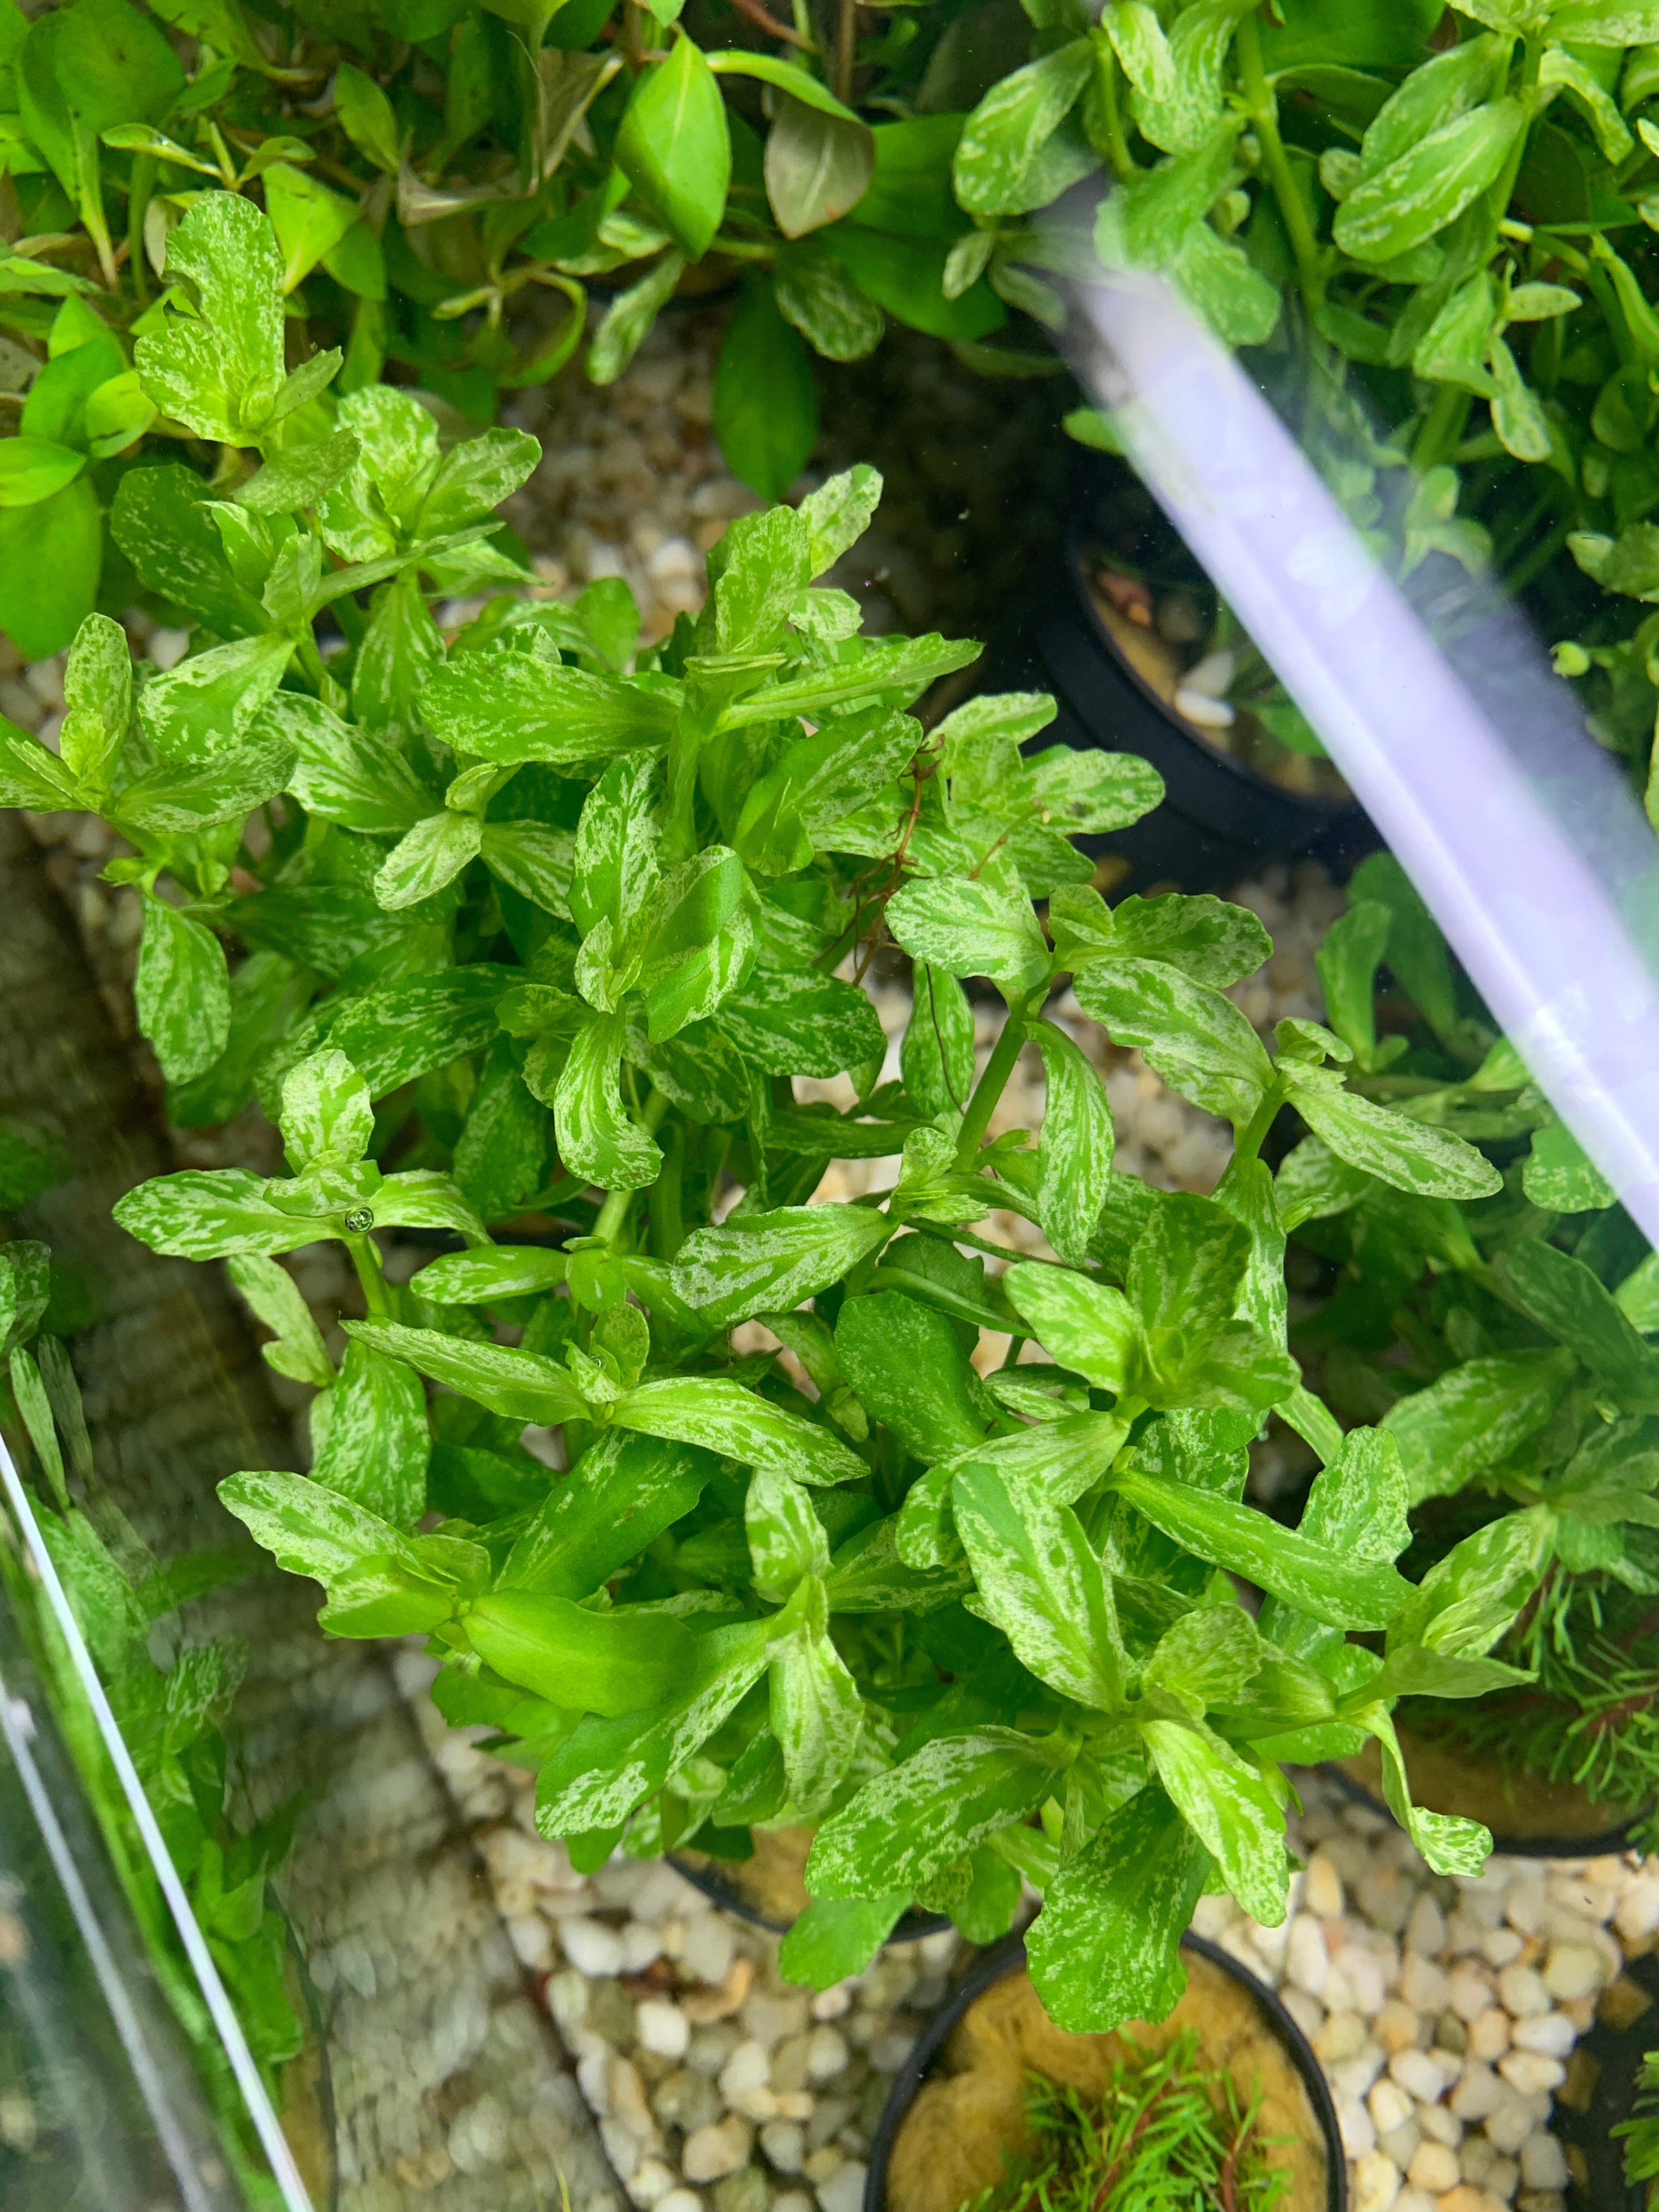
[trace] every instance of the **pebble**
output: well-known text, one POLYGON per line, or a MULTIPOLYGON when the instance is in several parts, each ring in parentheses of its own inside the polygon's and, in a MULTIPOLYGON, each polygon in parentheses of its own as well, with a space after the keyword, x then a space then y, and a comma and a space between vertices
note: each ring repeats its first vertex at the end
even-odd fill
POLYGON ((730 2173, 747 2163, 753 2141, 754 2131, 747 2119, 737 2112, 729 2112, 720 2122, 699 2129, 686 2139, 682 2155, 683 2170, 688 2181, 709 2182, 730 2173))

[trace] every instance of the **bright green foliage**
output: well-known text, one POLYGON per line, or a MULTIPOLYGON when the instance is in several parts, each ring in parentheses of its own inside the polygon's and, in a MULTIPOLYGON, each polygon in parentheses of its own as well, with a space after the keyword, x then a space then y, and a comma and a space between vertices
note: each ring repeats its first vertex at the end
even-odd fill
MULTIPOLYGON (((1178 1936, 1205 1882, 1222 1881, 1263 1922, 1282 1917, 1288 1871, 1275 1741, 1393 1740, 1378 1661, 1346 1632, 1388 1631, 1395 1673, 1480 1658, 1531 1589, 1516 1558, 1465 1559, 1455 1589, 1415 1593, 1392 1563, 1406 1535, 1397 1447, 1370 1431, 1346 1443, 1286 1350, 1283 1230, 1260 1146, 1283 1105, 1315 1115, 1340 1170, 1430 1213, 1500 1180, 1473 1146, 1348 1089, 1342 1040, 1303 1022, 1269 1050, 1224 991, 1270 949, 1255 918, 1212 898, 1102 902, 1071 837, 1133 821, 1161 796, 1142 762, 1038 744, 1054 702, 1026 695, 975 700, 927 731, 905 710, 973 644, 859 635, 851 604, 815 581, 866 527, 880 487, 866 469, 732 526, 712 556, 708 605, 650 647, 615 586, 558 607, 504 592, 446 643, 425 595, 494 574, 483 512, 534 465, 533 445, 495 432, 443 451, 416 402, 375 386, 267 418, 273 363, 258 335, 280 276, 203 201, 174 234, 220 348, 156 345, 172 406, 214 408, 256 440, 264 464, 211 496, 180 470, 133 470, 117 509, 129 556, 200 612, 197 651, 131 695, 95 617, 74 647, 75 744, 7 738, 7 795, 51 787, 123 828, 149 904, 144 958, 191 989, 142 986, 139 1002, 185 1121, 222 1121, 253 1095, 281 1127, 287 1174, 185 1170, 128 1193, 116 1218, 159 1251, 230 1261, 281 1371, 313 1383, 311 1473, 238 1472, 221 1495, 280 1565, 320 1584, 330 1633, 430 1635, 441 1708, 538 1771, 538 1823, 588 1855, 812 1822, 813 1916, 790 1958, 823 1979, 867 1957, 906 1899, 945 1899, 981 1941, 1008 1924, 1022 1872, 1052 1892, 1033 1970, 1058 2013, 1102 2027, 1176 1996, 1178 1936), (1090 1059, 1042 1011, 1067 975, 1083 1006, 1236 1128, 1235 1157, 1214 1197, 1154 1192, 1113 1170, 1110 1111, 1090 1059), (1276 1408, 1331 1459, 1296 1529, 1242 1503, 1247 1444, 1276 1408), (331 1238, 350 1255, 366 1304, 337 1375, 276 1256, 331 1238), (890 1084, 881 1024, 845 968, 884 925, 929 981, 890 1084), (1023 1042, 1042 1052, 1048 1101, 1040 1132, 987 1133, 1023 1042), (988 1278, 981 1223, 1006 1209, 1046 1225, 1057 1253, 988 1278), (446 1230, 465 1248, 393 1284, 376 1231, 446 1230), (891 1159, 891 1186, 872 1198, 809 1205, 836 1158, 891 1159), (963 979, 989 977, 1004 1005, 1000 1041, 976 1079, 963 979), (982 1331, 1027 1339, 1043 1358, 981 1375, 982 1331), (794 1078, 844 1079, 847 1109, 797 1101, 794 1078), (562 1476, 525 1447, 526 1427, 562 1429, 562 1476), (350 645, 324 659, 313 622, 337 608, 350 645), (1259 1628, 1235 1598, 1230 1569, 1270 1594, 1259 1628), (266 288, 226 284, 231 252, 266 288)), ((1484 1831, 1413 1815, 1424 1854, 1443 1871, 1479 1864, 1484 1831)), ((1641 1340, 1597 1308, 1594 1357, 1644 1366, 1641 1340)))
POLYGON ((1408 1114, 1422 1128, 1478 1146, 1502 1184, 1478 1203, 1451 1204, 1382 1182, 1358 1147, 1336 1158, 1319 1122, 1279 1169, 1279 1212, 1298 1241, 1336 1270, 1332 1291, 1292 1341, 1322 1365, 1323 1391, 1345 1417, 1376 1420, 1395 1446, 1412 1540, 1401 1564, 1419 1589, 1389 1626, 1387 1662, 1374 1687, 1410 1697, 1409 1724, 1527 1773, 1581 1784, 1615 1820, 1650 1832, 1659 1771, 1651 1692, 1659 1646, 1654 1605, 1659 1585, 1659 1364, 1654 1261, 1641 1236, 1538 1091, 1513 1048, 1493 1036, 1419 906, 1404 899, 1394 862, 1375 859, 1356 874, 1358 899, 1321 960, 1334 1016, 1362 1066, 1371 1112, 1408 1114), (1420 1018, 1378 1042, 1371 998, 1379 962, 1413 992, 1420 1018))
POLYGON ((1644 2181, 1649 2182, 1648 2203, 1651 2207, 1655 2197, 1654 2183, 1659 2179, 1659 2118, 1655 2112, 1656 2093, 1659 2093, 1659 2052, 1647 2052, 1637 2078, 1638 2094, 1633 2117, 1614 2127, 1613 2134, 1626 2138, 1625 2168, 1626 2180, 1632 2185, 1644 2181))

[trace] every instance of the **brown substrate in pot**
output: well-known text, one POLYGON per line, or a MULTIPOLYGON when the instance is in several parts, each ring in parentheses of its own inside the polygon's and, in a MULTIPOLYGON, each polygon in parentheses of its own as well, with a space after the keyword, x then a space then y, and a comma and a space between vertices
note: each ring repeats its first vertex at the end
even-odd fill
POLYGON ((954 2212, 1004 2175, 1004 2154, 1030 2148, 1021 2082, 1030 2073, 1097 2096, 1103 2090, 1128 2036, 1144 2051, 1162 2052, 1183 2029, 1199 2032, 1199 2063, 1208 2071, 1228 2070, 1243 2105, 1260 2096, 1259 2136, 1291 2176, 1291 2188, 1279 2212, 1326 2212, 1329 2176, 1321 2123, 1291 2057, 1248 1989, 1208 1959, 1187 1951, 1188 1988, 1168 2020, 1100 2035, 1067 2033, 1049 2021, 1025 1972, 1007 1973, 972 2002, 945 2048, 941 2070, 923 2083, 896 2136, 888 2170, 886 2212, 954 2212))
MULTIPOLYGON (((1494 1757, 1456 1744, 1419 1736, 1401 1727, 1398 1731, 1413 1802, 1435 1812, 1460 1814, 1482 1822, 1500 1841, 1523 1846, 1529 1842, 1569 1844, 1578 1840, 1589 1846, 1620 1832, 1632 1815, 1607 1802, 1595 1802, 1582 1788, 1507 1766, 1494 1757)), ((1335 1762, 1340 1771, 1381 1802, 1384 1796, 1381 1753, 1374 1739, 1358 1755, 1335 1762)))
POLYGON ((709 1874, 752 1911, 774 1926, 787 1927, 805 1911, 809 1900, 805 1881, 805 1868, 815 1832, 805 1826, 753 1831, 754 1855, 746 1860, 719 1859, 688 1848, 672 1854, 682 1865, 709 1874))

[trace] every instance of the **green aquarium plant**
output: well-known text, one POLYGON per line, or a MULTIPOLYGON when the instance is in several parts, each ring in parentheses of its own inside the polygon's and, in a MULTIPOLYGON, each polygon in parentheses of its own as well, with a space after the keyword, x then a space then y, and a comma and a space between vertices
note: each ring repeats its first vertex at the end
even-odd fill
MULTIPOLYGON (((40 1534, 255 2060, 271 2092, 303 2042, 289 1929, 270 1886, 287 1855, 299 1800, 253 1823, 241 1813, 229 1712, 246 1660, 246 1646, 231 1635, 206 1639, 186 1633, 179 1608, 249 1571, 246 1553, 195 1552, 163 1562, 150 1550, 101 1486, 65 1331, 74 1326, 85 1294, 53 1267, 45 1244, 14 1237, 0 1244, 0 1425, 30 1481, 40 1534)), ((0 1512, 0 1595, 39 1672, 162 1992, 185 2037, 228 2155, 252 2206, 275 2209, 281 2199, 259 2151, 247 2111, 106 1747, 83 1682, 9 1513, 0 1512)), ((0 1203, 33 1198, 53 1170, 50 1148, 22 1130, 0 1132, 0 1203)))
POLYGON ((1285 1765, 1356 1729, 1382 1742, 1392 1802, 1436 1869, 1477 1868, 1486 1832, 1409 1806, 1389 1714, 1402 1689, 1465 1696, 1513 1677, 1484 1656, 1521 1601, 1478 1537, 1414 1585, 1393 1564, 1409 1540, 1399 1445, 1373 1427, 1344 1435, 1287 1352, 1284 1225, 1262 1143, 1288 1103, 1347 1167, 1429 1206, 1496 1193, 1501 1178, 1471 1145, 1362 1095, 1338 1035, 1290 1020, 1270 1051, 1225 992, 1272 951, 1255 917, 1211 896, 1103 903, 1071 837, 1130 822, 1159 801, 1158 779, 1133 756, 1025 747, 1054 712, 1044 696, 978 697, 927 727, 906 708, 977 648, 933 636, 864 638, 853 600, 814 581, 866 526, 879 483, 865 468, 732 527, 714 554, 707 607, 647 647, 621 586, 592 586, 572 607, 503 592, 447 639, 427 603, 447 563, 481 561, 478 512, 533 455, 499 431, 444 449, 416 400, 379 386, 334 398, 327 356, 283 374, 280 260, 264 217, 228 193, 198 202, 168 241, 177 306, 140 350, 143 388, 230 450, 212 487, 175 465, 127 474, 116 520, 138 572, 197 616, 191 652, 139 683, 104 618, 89 617, 71 650, 61 753, 4 732, 3 797, 100 812, 130 846, 106 871, 145 900, 137 1006, 185 1123, 220 1122, 255 1096, 280 1128, 287 1171, 185 1170, 140 1185, 117 1208, 120 1225, 163 1253, 228 1262, 282 1373, 313 1386, 310 1470, 230 1473, 220 1495, 283 1566, 324 1586, 325 1632, 429 1637, 440 1708, 537 1773, 538 1823, 583 1866, 688 1842, 741 1856, 757 1825, 812 1824, 811 1905, 785 1954, 801 1979, 831 1981, 868 1959, 911 1899, 939 1904, 981 1939, 1006 1928, 1025 1875, 1047 1891, 1031 1969, 1055 2017, 1091 2027, 1167 2009, 1181 1986, 1177 1938, 1212 1883, 1270 1923, 1285 1911, 1285 1765), (1215 1195, 1162 1193, 1114 1170, 1112 1115, 1093 1063, 1043 1009, 1068 976, 1085 1014, 1236 1133, 1215 1195), (1243 1502, 1249 1443, 1277 1407, 1324 1463, 1294 1530, 1243 1502), (331 1239, 350 1257, 363 1306, 337 1366, 280 1255, 331 1239), (915 992, 894 1079, 861 972, 884 933, 910 957, 915 992), (1040 1128, 989 1131, 1025 1045, 1048 1086, 1040 1128), (891 1187, 848 1202, 810 1203, 833 1162, 889 1160, 891 1187), (1020 1260, 987 1228, 1009 1209, 1040 1226, 1053 1257, 1020 1260), (400 1282, 382 1264, 398 1230, 453 1245, 400 1282), (999 1039, 980 1067, 967 977, 1001 1001, 999 1039), (795 1079, 836 1077, 847 1104, 802 1102, 795 1079))
POLYGON ((1646 2201, 1650 2208, 1656 2200, 1656 2182, 1659 2180, 1659 2051, 1646 2053, 1637 2077, 1635 2109, 1631 2118, 1616 2125, 1612 2133, 1625 2139, 1625 2175, 1632 2187, 1645 2182, 1649 2185, 1646 2201))
POLYGON ((1327 1273, 1294 1341, 1321 1373, 1324 1395, 1345 1418, 1375 1421, 1399 1446, 1414 1531, 1407 1571, 1475 1546, 1509 1577, 1518 1609, 1493 1652, 1516 1676, 1466 1705, 1430 1694, 1406 1708, 1413 1730, 1494 1759, 1513 1776, 1576 1784, 1647 1847, 1659 1802, 1659 1271, 1644 1238, 1544 1098, 1510 1044, 1495 1036, 1397 863, 1379 855, 1356 872, 1354 902, 1319 954, 1334 1024, 1353 1054, 1355 1087, 1407 1117, 1479 1146, 1502 1177, 1502 1188, 1470 1204, 1405 1197, 1336 1158, 1315 1132, 1290 1153, 1279 1171, 1285 1224, 1327 1273), (1379 1003, 1394 1025, 1379 1036, 1372 996, 1379 963, 1395 987, 1379 1003))
POLYGON ((971 2201, 963 2212, 1017 2212, 1039 2204, 1048 2212, 1212 2212, 1218 2205, 1237 2212, 1273 2212, 1290 2191, 1290 2176, 1271 2156, 1274 2139, 1261 2135, 1259 2104, 1244 2105, 1229 2070, 1207 2069, 1201 2060, 1198 2030, 1188 2028, 1158 2054, 1144 2051, 1130 2039, 1098 2095, 1032 2076, 1024 2085, 1026 2125, 1035 2142, 1027 2154, 1009 2160, 1006 2177, 971 2201))

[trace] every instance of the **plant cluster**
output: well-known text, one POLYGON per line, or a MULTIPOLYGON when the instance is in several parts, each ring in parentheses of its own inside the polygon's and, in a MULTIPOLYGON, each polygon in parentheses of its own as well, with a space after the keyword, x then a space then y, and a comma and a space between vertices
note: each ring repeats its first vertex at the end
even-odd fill
MULTIPOLYGON (((143 434, 189 429, 141 396, 131 343, 167 313, 167 234, 204 192, 246 196, 276 226, 289 315, 344 348, 342 391, 372 386, 386 361, 487 423, 501 392, 546 379, 578 351, 592 294, 605 305, 585 359, 591 376, 614 378, 683 283, 741 282, 715 379, 715 426, 733 467, 775 497, 809 458, 817 419, 812 356, 852 361, 878 346, 888 316, 951 343, 973 367, 1012 374, 1050 369, 1066 306, 1053 279, 1126 266, 1164 270, 1226 343, 1250 348, 1360 525, 1542 590, 1540 604, 1608 737, 1645 781, 1654 708, 1648 620, 1620 601, 1659 597, 1650 373, 1659 359, 1649 217, 1659 210, 1659 7, 1615 0, 1109 0, 1097 14, 1072 0, 871 9, 798 0, 787 23, 758 0, 368 0, 349 8, 205 0, 72 0, 30 22, 7 0, 0 21, 0 324, 44 363, 24 402, 20 439, 0 441, 0 619, 30 653, 64 643, 98 592, 101 515, 143 434), (1080 185, 1094 214, 1048 211, 1080 185), (64 295, 85 309, 60 327, 52 313, 64 295), (520 309, 552 295, 554 325, 520 309)), ((112 609, 132 576, 115 560, 104 590, 112 609)))
POLYGON ((1270 2156, 1273 2141, 1260 2135, 1259 2100, 1245 2107, 1227 2068, 1211 2070, 1201 2063, 1197 2029, 1179 2033, 1161 2053, 1148 2052, 1126 2037, 1124 2056, 1113 2062, 1107 2086, 1093 2096, 1032 2075, 1024 2084, 1025 2115, 1034 2145, 1021 2158, 1010 2159, 1005 2180, 974 2198, 963 2212, 1273 2212, 1289 2191, 1289 2176, 1270 2156))
POLYGON ((1659 2198, 1659 2191, 1653 2185, 1659 2181, 1659 2052, 1646 2053, 1636 2080, 1637 2097, 1632 2118, 1615 2126, 1612 2132, 1626 2140, 1625 2172, 1626 2181, 1633 2186, 1645 2180, 1650 2185, 1646 2200, 1650 2208, 1659 2198))
MULTIPOLYGON (((85 1294, 39 1242, 15 1238, 0 1244, 0 1421, 26 1465, 30 1445, 41 1534, 193 1910, 262 2073, 274 2090, 281 2065, 301 2050, 303 2029, 288 1994, 289 1930, 269 1887, 288 1852, 298 1799, 252 1825, 233 1816, 237 1778, 224 1730, 248 1654, 238 1638, 190 1638, 179 1609, 248 1571, 245 1556, 198 1551, 162 1564, 99 1485, 82 1402, 64 1337, 85 1319, 85 1294)), ((223 2142, 252 2204, 277 2204, 245 2106, 101 1736, 89 1699, 52 1610, 45 1604, 8 1516, 0 1516, 0 1594, 29 1646, 163 1993, 187 2039, 223 2142)), ((14 1205, 38 1194, 52 1169, 50 1149, 25 1131, 0 1132, 0 1201, 14 1205)))
POLYGON ((1352 1048, 1365 1094, 1480 1147, 1502 1175, 1503 1188, 1472 1204, 1409 1198, 1357 1176, 1312 1134, 1288 1156, 1278 1176, 1285 1226, 1332 1271, 1317 1309, 1296 1333, 1298 1349, 1320 1362, 1324 1394, 1343 1415, 1374 1420, 1398 1443, 1414 1530, 1407 1570, 1419 1572, 1455 1547, 1478 1543, 1512 1580, 1519 1609, 1494 1656, 1516 1669, 1510 1689, 1461 1708, 1428 1699, 1408 1709, 1412 1725, 1494 1755, 1510 1769, 1577 1784, 1641 1838, 1652 1835, 1659 1778, 1659 1473, 1654 1415, 1659 1409, 1659 1263, 1504 1040, 1494 1036, 1397 863, 1378 857, 1356 872, 1354 901, 1319 954, 1333 1025, 1352 1048), (1383 963, 1398 989, 1381 1004, 1407 1024, 1378 1036, 1374 986, 1383 963))
POLYGON ((1413 1585, 1392 1564, 1409 1540, 1400 1447, 1386 1430, 1341 1431, 1289 1356, 1281 1195, 1261 1146, 1290 1103, 1346 1171, 1431 1206, 1497 1193, 1502 1179, 1471 1145, 1353 1088, 1353 1048, 1315 1023, 1283 1022, 1272 1053, 1225 993, 1272 951, 1254 916, 1210 896, 1103 902, 1071 837, 1133 821, 1162 793, 1132 756, 1025 748, 1054 714, 1043 696, 977 697, 927 730, 904 708, 974 646, 860 633, 856 604, 814 581, 866 526, 879 484, 866 469, 732 526, 713 555, 708 606, 647 649, 622 586, 591 586, 573 608, 503 593, 446 641, 425 596, 534 444, 495 431, 444 450, 416 400, 380 386, 332 398, 328 356, 283 376, 280 258, 265 219, 234 194, 201 199, 168 240, 173 306, 139 356, 148 394, 233 448, 213 488, 177 467, 131 471, 119 493, 134 565, 197 618, 189 656, 136 684, 119 633, 89 617, 71 651, 61 755, 4 731, 0 793, 14 804, 97 810, 133 848, 107 868, 145 899, 137 1006, 185 1121, 219 1121, 254 1094, 280 1124, 289 1175, 186 1170, 141 1185, 117 1218, 158 1251, 228 1261, 281 1372, 313 1384, 311 1473, 239 1472, 220 1494, 282 1565, 324 1585, 327 1632, 431 1637, 440 1707, 538 1771, 538 1822, 583 1865, 688 1842, 741 1856, 757 1824, 814 1824, 808 1910, 785 1955, 801 1979, 832 1981, 868 1959, 912 1899, 947 1909, 981 1941, 1006 1929, 1027 1875, 1046 1892, 1030 1969, 1054 2016, 1081 2027, 1164 2013, 1182 1985, 1177 1942, 1201 1891, 1219 1883, 1268 1923, 1285 1912, 1285 1768, 1362 1730, 1382 1745, 1390 1801, 1437 1869, 1478 1867, 1486 1832, 1410 1806, 1389 1712, 1402 1691, 1468 1696, 1514 1678, 1485 1658, 1527 1594, 1479 1533, 1413 1585), (1113 1170, 1112 1116, 1093 1064, 1042 1009, 1067 976, 1085 1012, 1237 1136, 1216 1194, 1163 1194, 1113 1170), (1243 1503, 1249 1443, 1277 1407, 1324 1463, 1294 1530, 1243 1503), (350 1255, 366 1306, 337 1370, 278 1255, 331 1238, 350 1255), (885 933, 912 957, 915 996, 894 1082, 872 1003, 839 969, 885 933), (1047 1078, 1042 1128, 987 1134, 1020 1048, 1033 1044, 1047 1078), (893 1160, 892 1188, 850 1203, 807 1203, 834 1160, 893 1160), (381 1248, 392 1231, 447 1231, 460 1248, 393 1284, 381 1248), (1006 1208, 1041 1225, 1054 1257, 1019 1261, 975 1224, 1006 1208), (977 1073, 965 977, 985 979, 1006 1009, 998 1043, 977 1073), (854 1106, 799 1103, 793 1080, 842 1074, 854 1106), (1000 1370, 975 1362, 985 1331, 1011 1339, 1000 1370), (556 1430, 555 1475, 526 1430, 556 1430), (1231 1577, 1267 1594, 1253 1617, 1231 1577))

